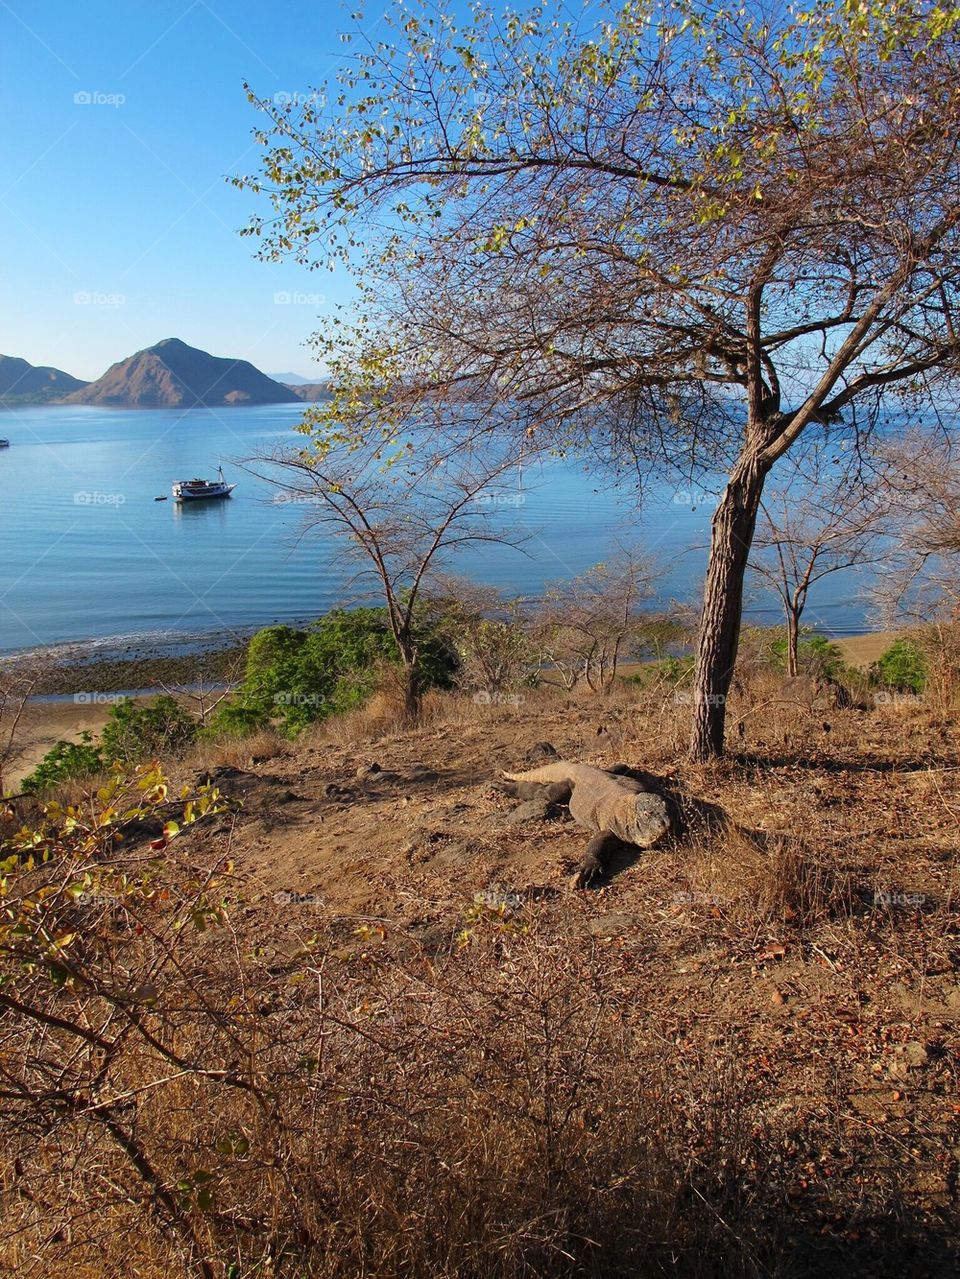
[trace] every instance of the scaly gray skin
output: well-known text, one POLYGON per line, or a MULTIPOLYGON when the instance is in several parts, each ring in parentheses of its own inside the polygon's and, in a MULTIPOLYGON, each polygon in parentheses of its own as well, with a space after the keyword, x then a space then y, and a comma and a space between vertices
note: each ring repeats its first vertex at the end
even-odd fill
POLYGON ((671 831, 671 822, 666 803, 662 796, 647 790, 636 779, 581 764, 561 760, 521 773, 503 773, 504 778, 521 788, 530 785, 570 788, 569 811, 578 824, 596 834, 589 845, 576 882, 581 887, 602 872, 605 859, 616 840, 644 849, 654 847, 671 831))

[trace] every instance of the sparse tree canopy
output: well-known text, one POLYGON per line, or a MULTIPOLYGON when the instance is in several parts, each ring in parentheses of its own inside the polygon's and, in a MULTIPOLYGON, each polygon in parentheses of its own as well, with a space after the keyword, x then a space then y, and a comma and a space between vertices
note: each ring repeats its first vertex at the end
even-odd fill
POLYGON ((526 537, 525 531, 499 518, 498 495, 509 486, 516 460, 510 441, 476 440, 468 430, 444 434, 436 426, 416 448, 417 432, 409 433, 392 454, 385 454, 382 439, 362 448, 331 444, 295 451, 281 449, 261 459, 270 479, 280 487, 279 499, 302 504, 306 528, 321 526, 332 532, 344 554, 358 565, 358 573, 372 578, 385 607, 387 622, 403 664, 405 711, 413 719, 419 713, 422 689, 417 612, 430 579, 456 553, 486 542, 520 546, 526 537))
POLYGON ((637 555, 623 551, 609 563, 597 565, 571 580, 557 583, 547 590, 534 618, 534 633, 538 638, 543 664, 557 675, 565 688, 573 688, 582 677, 592 692, 607 694, 614 685, 620 660, 630 654, 640 638, 643 625, 641 610, 652 599, 658 574, 657 568, 637 555))
POLYGON ((750 567, 774 588, 783 606, 787 627, 787 669, 789 676, 798 676, 801 621, 813 589, 824 579, 836 573, 862 569, 884 557, 888 539, 894 536, 899 509, 896 491, 888 479, 884 458, 859 455, 853 458, 841 456, 828 440, 814 435, 784 461, 762 502, 750 567))
POLYGON ((267 257, 289 254, 318 265, 341 256, 357 273, 362 305, 319 345, 331 366, 337 393, 317 424, 361 435, 397 422, 425 397, 487 398, 492 416, 542 440, 685 469, 722 463, 730 476, 715 516, 701 631, 692 751, 699 760, 722 751, 725 700, 736 656, 745 569, 766 474, 812 423, 841 420, 849 433, 869 430, 893 394, 924 401, 947 393, 957 371, 960 88, 956 10, 922 0, 825 0, 795 9, 717 8, 700 0, 633 0, 616 8, 588 4, 578 21, 553 0, 523 15, 476 9, 466 26, 432 5, 396 11, 392 39, 362 47, 335 84, 299 105, 269 111, 262 173, 250 184, 269 193, 274 213, 253 223, 267 257))
POLYGON ((886 455, 887 473, 901 513, 887 571, 874 590, 878 609, 885 624, 892 625, 904 622, 957 622, 960 618, 960 464, 950 442, 924 431, 913 431, 888 450, 886 455))

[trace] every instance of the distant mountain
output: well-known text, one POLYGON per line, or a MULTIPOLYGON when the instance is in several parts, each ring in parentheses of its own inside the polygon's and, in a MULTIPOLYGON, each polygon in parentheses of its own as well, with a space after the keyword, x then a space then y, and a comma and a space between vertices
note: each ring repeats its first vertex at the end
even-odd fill
POLYGON ((285 385, 290 386, 306 385, 309 384, 309 379, 298 374, 291 372, 278 373, 272 372, 267 375, 273 379, 285 385))
POLYGON ((332 394, 328 382, 318 383, 288 384, 290 388, 301 401, 312 402, 324 401, 332 399, 332 394))
POLYGON ((23 359, 0 354, 0 404, 42 404, 58 399, 86 387, 87 383, 53 367, 32 365, 23 359))
POLYGON ((246 361, 215 357, 174 338, 168 338, 115 364, 101 378, 63 398, 63 403, 142 408, 155 407, 230 406, 277 403, 295 403, 299 397, 292 389, 273 380, 246 361))

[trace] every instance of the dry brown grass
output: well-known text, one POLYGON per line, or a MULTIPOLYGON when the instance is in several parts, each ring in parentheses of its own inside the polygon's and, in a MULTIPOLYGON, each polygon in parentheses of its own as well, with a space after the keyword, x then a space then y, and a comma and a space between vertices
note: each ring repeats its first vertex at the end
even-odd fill
MULTIPOLYGON (((903 1213, 895 1166, 870 1184, 832 1185, 828 1208, 795 1194, 807 1161, 830 1136, 830 1124, 803 1112, 772 1111, 745 1063, 735 1024, 700 1046, 674 1033, 670 1009, 636 1005, 629 954, 595 942, 575 927, 575 915, 547 920, 534 909, 512 918, 493 911, 471 917, 468 941, 426 949, 411 937, 369 927, 361 949, 323 938, 281 962, 249 958, 246 937, 227 924, 206 937, 182 933, 177 964, 162 961, 156 941, 125 944, 125 978, 154 972, 148 1021, 129 1020, 106 1073, 95 1053, 84 1070, 78 1037, 47 1028, 31 1055, 4 1069, 29 1089, 5 1111, 4 1226, 0 1233, 0 1263, 19 1275, 184 1276, 438 1277, 518 1279, 522 1276, 756 1276, 837 1273, 912 1273, 883 1267, 882 1250, 897 1231, 895 1267, 919 1247, 926 1265, 939 1245, 903 1213), (42 1080, 55 1060, 71 1080, 69 1099, 47 1097, 42 1080), (173 1190, 172 1210, 157 1201, 152 1179, 173 1190)), ((101 996, 76 991, 57 1000, 60 1016, 98 1027, 109 1025, 111 975, 100 969, 101 996)), ((3 1030, 6 1055, 31 1028, 8 1016, 3 1030)), ((142 917, 144 937, 169 935, 155 908, 142 917)))
MULTIPOLYGON (((78 1079, 67 1107, 16 1104, 6 1117, 6 1229, 0 1233, 0 1258, 20 1276, 78 1273, 161 1275, 457 1276, 600 1275, 746 1275, 779 1273, 786 1190, 763 1115, 738 1076, 732 1042, 708 1060, 693 1059, 655 1037, 643 1048, 622 971, 582 938, 543 936, 532 919, 512 926, 494 917, 474 922, 471 944, 431 957, 408 948, 406 959, 368 953, 346 966, 322 943, 272 977, 211 947, 194 947, 189 978, 169 967, 149 1020, 153 1038, 177 1046, 178 1071, 135 1030, 110 1066, 111 1085, 92 1108, 78 1079), (167 1210, 151 1195, 153 1177, 174 1189, 175 1209, 167 1210), (185 1011, 184 994, 202 987, 209 1014, 185 1011), (224 1063, 254 1091, 226 1087, 217 1076, 224 1063), (140 1161, 133 1167, 118 1135, 129 1131, 140 1161), (118 1091, 131 1100, 107 1104, 118 1091)), ((15 1072, 35 1091, 39 1081, 30 1069, 15 1072)), ((82 1001, 100 1026, 99 1000, 82 1001)), ((70 1039, 43 1048, 49 1061, 70 1039)))
POLYGON ((926 698, 940 713, 954 715, 960 707, 960 623, 948 624, 934 624, 920 628, 914 637, 925 659, 929 674, 926 698))
POLYGON ((183 766, 186 771, 211 770, 220 767, 229 767, 246 771, 264 761, 288 758, 293 754, 294 748, 289 740, 272 728, 264 728, 243 736, 224 736, 212 741, 201 741, 192 747, 185 758, 183 766))
POLYGON ((409 731, 427 731, 444 727, 453 728, 493 723, 510 725, 522 721, 545 704, 556 704, 553 690, 526 690, 522 693, 487 699, 482 695, 432 689, 423 696, 420 716, 412 727, 404 712, 402 697, 390 684, 377 690, 361 708, 323 721, 305 732, 301 740, 307 747, 329 744, 342 748, 385 742, 409 731))

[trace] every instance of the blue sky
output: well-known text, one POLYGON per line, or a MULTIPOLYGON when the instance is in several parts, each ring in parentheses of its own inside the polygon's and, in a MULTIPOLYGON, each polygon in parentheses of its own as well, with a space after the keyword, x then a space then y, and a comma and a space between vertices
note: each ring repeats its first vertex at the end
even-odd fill
MULTIPOLYGON (((303 92, 327 79, 348 52, 337 33, 352 26, 349 10, 334 2, 212 0, 0 0, 0 248, 5 306, 0 314, 0 351, 92 380, 116 360, 171 335, 218 354, 246 358, 268 371, 319 372, 303 344, 336 302, 350 299, 349 283, 343 273, 309 272, 291 263, 275 266, 255 261, 254 242, 236 233, 258 206, 254 195, 229 187, 225 175, 255 171, 258 154, 251 133, 263 119, 244 99, 244 78, 263 96, 303 92)), ((364 28, 376 30, 376 12, 364 28)))

